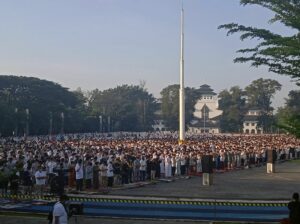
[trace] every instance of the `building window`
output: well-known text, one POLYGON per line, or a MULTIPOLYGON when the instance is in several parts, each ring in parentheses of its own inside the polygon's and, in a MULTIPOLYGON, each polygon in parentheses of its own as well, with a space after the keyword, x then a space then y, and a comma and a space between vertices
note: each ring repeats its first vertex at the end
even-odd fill
POLYGON ((249 123, 244 124, 247 126, 249 126, 249 123))
POLYGON ((255 123, 251 123, 252 126, 255 126, 255 123))

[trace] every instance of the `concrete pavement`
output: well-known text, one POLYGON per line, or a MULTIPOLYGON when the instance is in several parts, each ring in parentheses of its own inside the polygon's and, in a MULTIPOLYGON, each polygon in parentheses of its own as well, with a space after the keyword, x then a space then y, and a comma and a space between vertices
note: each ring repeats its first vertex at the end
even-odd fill
POLYGON ((172 182, 160 182, 156 184, 130 189, 125 189, 113 190, 108 195, 141 196, 161 197, 184 198, 219 199, 229 199, 270 200, 290 200, 291 196, 293 192, 300 192, 300 160, 295 160, 277 164, 276 165, 276 172, 272 174, 266 174, 266 166, 252 168, 250 169, 238 170, 222 173, 218 173, 214 174, 213 186, 202 186, 202 177, 192 177, 189 179, 179 179, 172 182))

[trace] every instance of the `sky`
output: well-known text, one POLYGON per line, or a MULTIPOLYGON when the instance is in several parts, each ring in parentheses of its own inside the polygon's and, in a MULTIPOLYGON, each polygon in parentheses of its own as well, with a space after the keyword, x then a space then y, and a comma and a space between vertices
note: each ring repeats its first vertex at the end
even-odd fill
MULTIPOLYGON (((156 97, 160 96, 159 92, 169 84, 179 84, 180 35, 180 20, 181 0, 22 0, 0 0, 0 75, 7 75, 30 76, 53 81, 73 90, 79 87, 83 90, 91 90, 96 88, 103 90, 125 84, 139 85, 141 81, 145 81, 147 90, 156 97)), ((272 17, 272 13, 265 8, 254 6, 241 6, 238 0, 183 0, 185 15, 185 85, 197 88, 201 85, 208 84, 217 92, 237 85, 243 88, 257 78, 270 78, 279 81, 282 85, 282 89, 273 100, 273 107, 282 106, 290 90, 297 88, 288 76, 282 76, 268 72, 267 68, 255 68, 247 64, 234 64, 233 60, 238 49, 255 45, 256 41, 247 41, 241 42, 238 35, 226 37, 226 31, 217 29, 218 25, 234 22, 255 27, 270 29, 275 32, 288 36, 294 32, 279 24, 269 24, 268 20, 272 17)))

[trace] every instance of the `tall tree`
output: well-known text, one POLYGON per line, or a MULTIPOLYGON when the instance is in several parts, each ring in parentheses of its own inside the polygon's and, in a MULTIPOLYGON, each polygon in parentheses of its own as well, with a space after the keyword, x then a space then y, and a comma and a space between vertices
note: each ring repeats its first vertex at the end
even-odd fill
POLYGON ((300 85, 300 28, 300 0, 240 0, 241 5, 245 6, 248 5, 258 5, 270 10, 274 13, 274 17, 269 20, 270 23, 279 22, 289 28, 294 32, 294 35, 289 36, 285 36, 271 32, 270 30, 251 27, 237 24, 238 23, 232 23, 219 26, 219 30, 223 28, 228 30, 227 35, 238 33, 241 33, 240 40, 252 39, 256 39, 260 42, 255 46, 251 48, 241 49, 236 52, 243 54, 243 56, 235 58, 234 62, 244 63, 245 62, 251 62, 251 65, 256 67, 261 66, 267 66, 270 71, 280 74, 288 75, 297 81, 298 85, 300 85))
MULTIPOLYGON (((161 107, 163 120, 164 120, 168 129, 173 130, 178 130, 179 126, 179 85, 177 84, 173 84, 175 85, 170 85, 163 89, 160 94, 161 94, 161 107)), ((193 118, 194 108, 196 101, 199 97, 199 95, 196 89, 187 87, 185 89, 185 106, 186 110, 185 119, 186 124, 188 124, 193 118)))
POLYGON ((245 92, 238 86, 233 86, 235 87, 231 87, 229 91, 227 90, 223 90, 219 95, 220 100, 219 101, 219 108, 224 111, 223 112, 220 122, 220 124, 222 132, 240 132, 242 125, 243 121, 243 117, 245 113, 245 92))
POLYGON ((30 134, 49 134, 50 118, 50 112, 52 115, 52 119, 53 133, 60 133, 62 124, 61 113, 63 112, 66 118, 64 127, 71 132, 76 132, 80 131, 80 126, 75 129, 70 127, 74 123, 78 122, 78 119, 74 120, 71 112, 74 112, 80 103, 75 94, 55 83, 37 78, 10 76, 0 76, 0 100, 1 104, 0 117, 4 117, 4 119, 0 119, 0 126, 2 135, 12 135, 18 128, 18 134, 21 135, 25 133, 27 125, 28 123, 30 134), (25 114, 27 110, 29 113, 25 114))
POLYGON ((279 108, 277 113, 276 115, 277 125, 281 128, 290 133, 300 138, 300 90, 296 91, 292 90, 294 91, 290 91, 288 99, 286 99, 286 103, 284 108, 279 108))
POLYGON ((271 105, 272 103, 272 99, 277 91, 281 90, 281 84, 275 80, 268 79, 264 79, 260 78, 260 79, 255 80, 249 85, 245 88, 246 93, 247 97, 247 101, 248 107, 252 108, 256 108, 260 109, 261 113, 259 120, 259 124, 258 125, 264 128, 264 131, 268 131, 268 130, 272 125, 274 121, 273 118, 272 113, 274 109, 271 105))
POLYGON ((96 117, 101 116, 103 123, 103 130, 110 131, 144 131, 151 130, 154 119, 154 113, 157 109, 157 105, 155 100, 153 96, 140 86, 135 86, 123 85, 115 88, 108 89, 103 91, 95 90, 90 94, 89 104, 90 110, 92 115, 96 117))

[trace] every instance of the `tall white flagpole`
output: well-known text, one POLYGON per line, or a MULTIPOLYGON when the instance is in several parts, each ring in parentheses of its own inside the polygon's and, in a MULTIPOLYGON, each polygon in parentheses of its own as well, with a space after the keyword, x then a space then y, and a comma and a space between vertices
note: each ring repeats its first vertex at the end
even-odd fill
POLYGON ((185 98, 184 79, 184 14, 183 5, 182 3, 181 16, 181 46, 180 65, 180 81, 179 100, 179 143, 181 144, 184 142, 185 138, 185 98))

